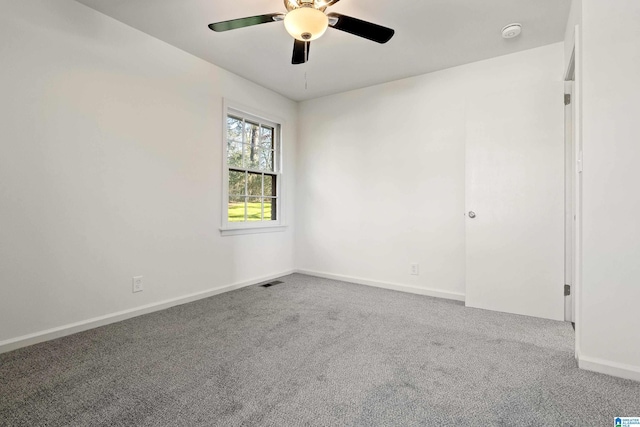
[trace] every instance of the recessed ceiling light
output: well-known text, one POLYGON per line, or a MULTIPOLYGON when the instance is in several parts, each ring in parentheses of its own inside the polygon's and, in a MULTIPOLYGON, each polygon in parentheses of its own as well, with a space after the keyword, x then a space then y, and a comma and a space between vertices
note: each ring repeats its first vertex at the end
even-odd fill
POLYGON ((502 37, 506 39, 510 39, 516 37, 521 34, 522 28, 521 24, 517 23, 513 23, 506 26, 502 29, 502 37))

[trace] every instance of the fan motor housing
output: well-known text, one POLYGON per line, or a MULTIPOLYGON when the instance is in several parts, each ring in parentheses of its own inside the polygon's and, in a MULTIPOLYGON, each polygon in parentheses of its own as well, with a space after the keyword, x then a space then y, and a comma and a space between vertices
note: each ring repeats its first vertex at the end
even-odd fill
POLYGON ((312 7, 321 11, 325 11, 327 7, 328 7, 340 0, 284 0, 284 5, 288 11, 302 7, 312 7))

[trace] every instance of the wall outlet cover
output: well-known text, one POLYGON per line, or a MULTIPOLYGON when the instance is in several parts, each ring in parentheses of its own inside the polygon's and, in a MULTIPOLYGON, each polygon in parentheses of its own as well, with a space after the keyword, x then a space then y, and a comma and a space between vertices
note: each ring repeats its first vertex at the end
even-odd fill
POLYGON ((410 274, 413 275, 419 275, 419 264, 415 263, 412 263, 410 267, 410 274))
POLYGON ((132 288, 133 293, 139 292, 143 291, 143 276, 137 276, 133 277, 133 290, 132 288))

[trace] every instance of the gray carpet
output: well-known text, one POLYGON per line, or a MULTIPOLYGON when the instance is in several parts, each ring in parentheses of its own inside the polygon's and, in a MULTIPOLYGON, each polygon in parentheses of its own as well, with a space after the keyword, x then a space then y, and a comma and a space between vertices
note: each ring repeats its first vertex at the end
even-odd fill
POLYGON ((640 384, 576 369, 573 357, 573 331, 570 324, 466 308, 460 303, 299 275, 283 277, 284 283, 270 288, 255 286, 0 355, 0 425, 5 426, 423 426, 610 426, 615 416, 640 416, 640 384))

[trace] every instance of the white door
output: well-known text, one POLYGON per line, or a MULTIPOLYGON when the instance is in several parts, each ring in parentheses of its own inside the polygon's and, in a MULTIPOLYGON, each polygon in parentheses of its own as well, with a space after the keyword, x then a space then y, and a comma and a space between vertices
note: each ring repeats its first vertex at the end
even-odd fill
POLYGON ((555 86, 545 82, 531 84, 527 90, 507 88, 500 94, 479 94, 476 102, 472 96, 467 106, 466 185, 466 306, 559 320, 564 320, 564 141, 563 82, 559 80, 555 86))

